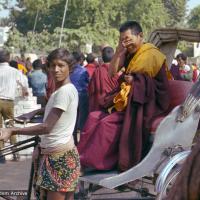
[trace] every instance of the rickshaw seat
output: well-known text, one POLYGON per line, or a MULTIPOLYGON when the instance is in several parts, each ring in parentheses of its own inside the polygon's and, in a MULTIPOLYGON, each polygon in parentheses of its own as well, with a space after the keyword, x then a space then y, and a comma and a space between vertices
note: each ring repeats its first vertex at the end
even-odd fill
POLYGON ((193 83, 188 81, 170 80, 169 83, 170 100, 170 104, 168 109, 166 113, 157 117, 153 120, 152 125, 150 131, 153 135, 154 134, 157 128, 160 123, 172 110, 174 108, 179 105, 183 103, 193 84, 193 83))

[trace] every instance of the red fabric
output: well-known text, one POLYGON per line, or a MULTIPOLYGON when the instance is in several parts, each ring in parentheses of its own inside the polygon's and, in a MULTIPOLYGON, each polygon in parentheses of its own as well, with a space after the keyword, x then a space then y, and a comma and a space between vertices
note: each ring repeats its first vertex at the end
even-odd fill
POLYGON ((193 72, 193 79, 192 77, 193 82, 196 82, 198 78, 198 73, 197 69, 194 69, 193 72))
POLYGON ((85 67, 88 73, 90 78, 91 78, 93 74, 97 67, 97 65, 93 63, 90 63, 85 66, 85 67))
POLYGON ((81 136, 80 141, 77 147, 80 155, 81 166, 93 168, 100 170, 106 170, 111 169, 117 166, 118 158, 118 148, 120 133, 121 131, 124 114, 115 112, 109 115, 100 111, 91 112, 84 127, 83 132, 81 132, 81 136))
POLYGON ((168 107, 167 113, 169 113, 175 106, 180 105, 184 101, 186 97, 189 92, 189 91, 193 85, 193 83, 188 81, 172 80, 170 81, 169 82, 169 92, 171 97, 170 102, 169 109, 168 107))
POLYGON ((162 116, 160 116, 155 119, 152 123, 150 132, 152 133, 150 134, 154 134, 158 126, 165 117, 164 115, 162 116))
POLYGON ((108 72, 109 64, 102 64, 100 67, 95 70, 89 84, 89 110, 90 112, 99 110, 101 109, 100 102, 103 97, 107 94, 114 90, 118 85, 118 80, 119 76, 117 75, 114 77, 113 78, 109 77, 108 72))
POLYGON ((168 109, 164 115, 160 116, 159 116, 153 120, 151 127, 151 133, 154 133, 156 130, 158 126, 164 118, 164 117, 168 115, 169 111, 170 113, 172 109, 179 105, 183 103, 190 90, 193 85, 193 83, 188 81, 172 80, 170 80, 169 83, 169 91, 171 99, 170 100, 170 104, 168 108, 168 109))

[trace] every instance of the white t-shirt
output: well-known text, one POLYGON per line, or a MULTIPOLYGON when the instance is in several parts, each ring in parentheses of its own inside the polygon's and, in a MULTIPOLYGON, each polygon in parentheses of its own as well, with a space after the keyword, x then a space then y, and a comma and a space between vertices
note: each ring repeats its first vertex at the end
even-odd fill
POLYGON ((66 144, 71 139, 73 132, 76 120, 78 103, 78 93, 76 89, 73 84, 69 83, 61 87, 52 94, 46 106, 45 110, 44 121, 45 121, 48 115, 52 108, 58 108, 62 110, 63 110, 63 112, 59 120, 58 120, 49 134, 42 135, 40 136, 41 140, 40 146, 43 148, 52 147, 54 147, 60 144, 66 144))
POLYGON ((14 100, 16 95, 16 91, 18 86, 18 80, 25 88, 26 86, 22 80, 23 80, 23 76, 21 72, 14 68, 8 65, 10 64, 6 63, 0 63, 0 97, 1 99, 5 99, 14 100))

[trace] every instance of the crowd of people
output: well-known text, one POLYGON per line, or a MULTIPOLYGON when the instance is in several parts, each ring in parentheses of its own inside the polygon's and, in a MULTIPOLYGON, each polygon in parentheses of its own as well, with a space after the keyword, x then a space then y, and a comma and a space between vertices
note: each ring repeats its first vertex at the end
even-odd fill
POLYGON ((175 58, 171 66, 170 70, 175 81, 176 80, 189 81, 196 82, 198 79, 199 73, 200 75, 200 70, 197 64, 193 63, 190 65, 187 64, 187 56, 183 53, 179 53, 175 58))
POLYGON ((92 168, 102 170, 109 170, 117 167, 120 171, 124 171, 139 163, 149 150, 150 146, 149 140, 151 123, 154 118, 165 112, 168 108, 170 100, 168 80, 191 80, 195 82, 199 73, 197 68, 190 70, 186 64, 186 60, 183 54, 177 56, 178 65, 171 66, 171 74, 166 63, 166 56, 156 47, 152 44, 144 42, 142 27, 135 21, 126 21, 119 29, 120 35, 118 45, 115 51, 111 46, 105 46, 101 51, 101 62, 91 53, 86 56, 81 51, 71 52, 63 48, 54 49, 45 59, 38 59, 31 63, 29 59, 23 61, 18 58, 9 62, 9 54, 5 49, 0 50, 0 82, 0 103, 1 119, 13 118, 13 103, 17 82, 23 89, 23 95, 27 95, 27 85, 32 88, 34 94, 37 98, 37 102, 43 106, 38 112, 44 112, 44 118, 42 124, 23 128, 0 128, 0 143, 19 134, 24 135, 40 135, 41 141, 34 152, 34 186, 37 199, 46 199, 57 200, 72 199, 77 185, 80 172, 80 168, 92 168), (74 141, 73 134, 80 131, 80 141, 74 141), (5 110, 7 105, 12 110, 5 114, 5 110), (8 83, 8 78, 14 81, 8 83))

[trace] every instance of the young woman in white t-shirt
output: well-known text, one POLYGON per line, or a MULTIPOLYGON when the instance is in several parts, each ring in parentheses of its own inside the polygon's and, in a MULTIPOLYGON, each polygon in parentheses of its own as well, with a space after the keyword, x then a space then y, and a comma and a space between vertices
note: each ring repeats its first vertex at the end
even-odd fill
POLYGON ((56 86, 56 90, 51 96, 46 106, 43 123, 35 126, 23 128, 18 128, 0 129, 0 140, 7 140, 12 135, 18 134, 23 135, 40 135, 41 141, 38 148, 38 155, 35 160, 35 174, 34 181, 36 198, 42 200, 42 199, 55 200, 64 200, 65 198, 69 200, 74 199, 74 192, 76 188, 80 171, 80 165, 79 156, 76 147, 75 147, 72 134, 75 126, 78 102, 78 93, 74 85, 70 83, 69 74, 73 69, 74 60, 71 54, 66 49, 60 48, 50 53, 47 59, 49 69, 54 78, 56 86))

